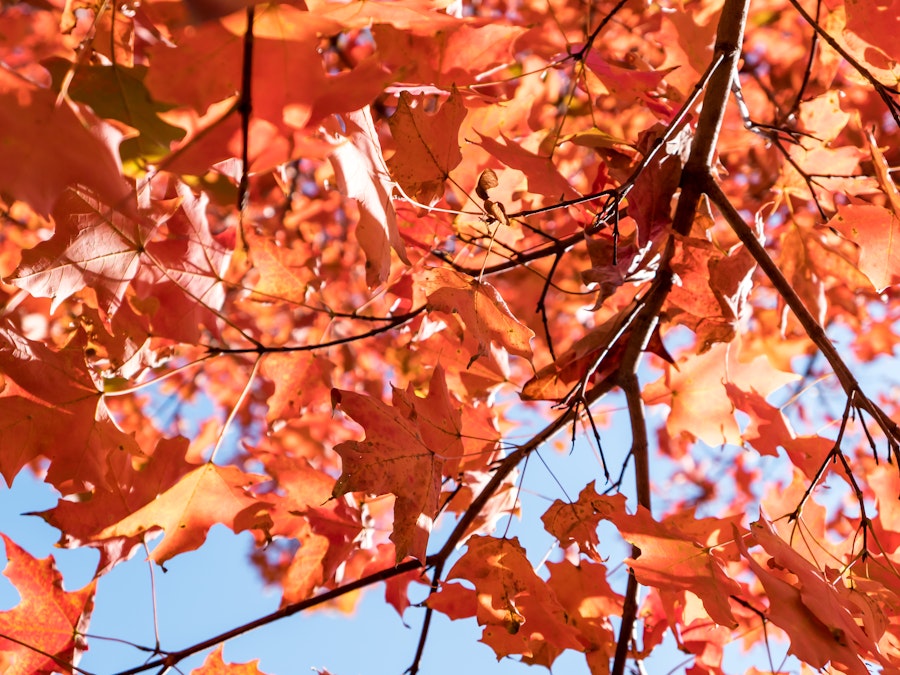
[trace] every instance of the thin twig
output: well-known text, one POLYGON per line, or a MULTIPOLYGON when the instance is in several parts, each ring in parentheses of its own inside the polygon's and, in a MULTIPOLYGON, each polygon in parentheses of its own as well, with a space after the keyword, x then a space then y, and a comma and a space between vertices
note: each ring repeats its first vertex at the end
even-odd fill
POLYGON ((896 90, 885 85, 878 80, 843 48, 836 40, 823 29, 818 23, 800 4, 797 0, 788 0, 802 17, 827 44, 844 58, 862 77, 868 81, 885 104, 895 123, 900 127, 900 104, 891 97, 900 93, 896 90))
MULTIPOLYGON (((649 469, 649 446, 646 423, 638 379, 635 371, 620 378, 620 383, 625 393, 632 431, 632 439, 631 454, 634 459, 638 505, 652 512, 649 469)), ((616 647, 612 675, 623 675, 628 655, 628 647, 631 642, 638 604, 637 599, 639 585, 633 571, 629 570, 621 625, 616 647)), ((636 546, 632 546, 632 558, 639 557, 642 551, 636 546)))
POLYGON ((391 330, 408 322, 426 310, 427 306, 423 305, 409 312, 395 317, 387 324, 358 335, 335 339, 327 342, 290 346, 267 346, 261 345, 256 347, 238 348, 231 348, 211 346, 205 346, 210 355, 229 354, 244 354, 255 353, 260 354, 314 351, 363 340, 391 330))
MULTIPOLYGON (((406 672, 410 675, 416 675, 419 671, 419 665, 422 658, 434 611, 432 607, 427 607, 415 655, 412 663, 406 672)), ((440 578, 443 572, 444 565, 444 561, 440 561, 435 565, 432 576, 432 582, 428 597, 430 597, 437 591, 440 578)))

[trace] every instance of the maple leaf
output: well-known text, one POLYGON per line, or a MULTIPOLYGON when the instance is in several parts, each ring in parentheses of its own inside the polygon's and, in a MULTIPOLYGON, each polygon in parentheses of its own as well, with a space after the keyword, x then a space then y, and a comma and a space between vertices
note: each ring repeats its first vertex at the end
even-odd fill
POLYGON ((200 326, 206 326, 214 336, 218 335, 219 310, 225 301, 224 277, 231 258, 232 248, 221 238, 214 236, 210 228, 208 213, 209 198, 204 192, 197 197, 186 184, 177 181, 175 185, 178 208, 167 221, 166 237, 149 242, 144 249, 146 258, 151 264, 143 265, 133 284, 143 311, 151 316, 151 325, 155 333, 188 343, 198 343, 200 336, 200 326))
POLYGON ((407 92, 401 92, 396 112, 389 120, 391 131, 397 147, 396 152, 387 163, 393 177, 407 193, 421 202, 430 203, 443 194, 444 184, 451 170, 457 166, 462 158, 458 138, 460 124, 467 114, 462 97, 454 87, 450 96, 435 113, 428 114, 424 109, 425 101, 420 99, 415 107, 413 97, 407 92))
POLYGON ((267 504, 254 496, 248 489, 269 479, 264 476, 246 473, 237 468, 206 463, 181 476, 178 481, 155 498, 123 518, 99 531, 91 538, 98 541, 120 538, 130 539, 160 529, 166 534, 150 554, 149 558, 160 565, 181 553, 199 548, 204 542, 210 528, 219 522, 226 525, 236 532, 251 529, 267 529, 272 522, 266 513, 267 504))
MULTIPOLYGON (((402 82, 424 82, 444 90, 475 84, 487 73, 508 64, 514 64, 513 42, 526 31, 521 27, 506 25, 491 21, 478 26, 447 15, 442 16, 419 15, 421 20, 432 24, 423 30, 407 31, 393 21, 384 21, 373 27, 373 35, 385 64, 396 73, 396 78, 402 82), (417 59, 410 59, 409 54, 417 54, 417 59)), ((391 3, 401 7, 403 3, 391 3)))
POLYGON ((582 490, 577 501, 572 503, 566 503, 560 500, 555 501, 542 517, 545 529, 559 540, 560 544, 565 547, 573 543, 577 544, 581 552, 597 561, 603 560, 596 548, 600 542, 596 531, 600 520, 607 519, 612 512, 625 510, 625 502, 623 494, 610 497, 597 495, 594 480, 582 490))
POLYGON ((421 336, 412 341, 411 348, 415 345, 415 350, 408 353, 418 355, 426 365, 433 367, 440 364, 444 367, 450 386, 456 390, 466 391, 469 396, 475 397, 485 395, 509 379, 510 371, 509 359, 506 351, 501 349, 491 349, 475 362, 471 361, 471 355, 478 352, 481 346, 471 331, 463 330, 460 325, 458 330, 440 330, 435 334, 430 334, 433 330, 444 326, 443 320, 430 318, 426 315, 422 320, 421 336))
POLYGON ((396 214, 392 203, 393 183, 383 157, 380 143, 372 120, 371 111, 367 108, 341 116, 347 129, 341 136, 335 138, 336 146, 329 158, 334 168, 341 193, 346 197, 358 200, 360 211, 360 218, 357 227, 357 238, 366 255, 366 278, 370 286, 380 283, 387 279, 390 269, 390 251, 392 247, 402 261, 409 264, 398 228, 396 214))
POLYGON ((773 556, 771 569, 784 569, 798 576, 796 584, 760 565, 751 555, 742 537, 736 532, 735 540, 739 549, 762 584, 770 599, 769 618, 791 637, 791 645, 789 651, 814 667, 821 668, 831 661, 843 671, 858 675, 863 675, 869 671, 861 660, 862 655, 882 662, 879 651, 871 636, 866 635, 856 622, 850 609, 849 591, 839 579, 836 584, 773 534, 767 521, 761 520, 753 524, 751 538, 773 556))
POLYGON ((240 89, 240 72, 241 42, 238 36, 228 31, 221 22, 208 22, 187 30, 189 37, 180 37, 175 45, 161 42, 149 48, 150 66, 145 79, 146 86, 154 100, 174 104, 188 105, 201 114, 212 104, 230 97, 240 89))
POLYGON ((245 231, 244 237, 249 249, 248 254, 251 262, 259 274, 259 281, 253 285, 254 294, 258 294, 263 302, 285 302, 301 304, 307 299, 307 294, 316 277, 313 253, 300 247, 289 249, 279 245, 269 237, 262 236, 252 231, 245 231))
POLYGON ((66 102, 56 105, 56 94, 20 79, 6 69, 0 69, 0 128, 4 128, 4 160, 0 169, 0 191, 27 202, 39 213, 48 214, 59 196, 67 187, 82 184, 95 191, 107 205, 126 210, 133 208, 130 202, 131 189, 121 176, 117 158, 109 146, 99 137, 86 128, 79 117, 90 117, 90 113, 83 110, 76 111, 66 102), (48 134, 48 129, 54 129, 53 134, 48 134))
POLYGON ((7 563, 4 573, 19 593, 20 601, 15 608, 0 613, 0 664, 5 664, 4 671, 10 675, 49 675, 77 661, 80 653, 87 648, 83 636, 87 629, 93 607, 96 581, 92 581, 79 591, 67 592, 62 589, 62 578, 52 558, 36 559, 5 535, 1 534, 6 550, 7 563))
POLYGON ((622 218, 619 224, 619 239, 615 243, 609 233, 601 233, 596 237, 585 238, 593 267, 582 272, 582 278, 585 284, 595 284, 599 285, 595 306, 596 310, 624 284, 630 282, 635 283, 645 280, 655 273, 659 263, 658 246, 659 242, 645 242, 643 246, 639 246, 638 241, 641 233, 637 230, 634 218, 622 218))
POLYGON ((891 210, 881 206, 860 204, 840 205, 837 213, 827 224, 859 246, 859 269, 866 275, 877 292, 881 292, 899 281, 900 273, 900 222, 897 215, 891 210))
POLYGON ((178 195, 177 210, 171 207, 162 209, 151 222, 139 221, 109 210, 88 195, 77 195, 60 201, 57 211, 59 226, 51 239, 26 252, 12 282, 38 297, 51 297, 53 310, 73 294, 87 287, 95 288, 104 313, 112 316, 118 311, 128 288, 133 285, 146 309, 154 303, 157 310, 164 304, 167 311, 154 311, 153 326, 155 331, 195 341, 200 323, 214 329, 217 316, 214 311, 225 301, 222 280, 231 253, 211 234, 206 214, 207 196, 195 197, 187 186, 179 182, 175 188, 178 195), (164 236, 152 236, 164 222, 167 226, 164 236))
MULTIPOLYGON (((552 592, 535 573, 517 538, 505 539, 476 536, 469 539, 466 552, 447 574, 448 579, 463 579, 473 584, 477 604, 475 614, 479 624, 484 626, 482 641, 492 647, 499 658, 511 654, 521 654, 548 668, 563 649, 576 649, 580 648, 579 633, 568 621, 564 609, 552 592)), ((470 592, 456 590, 459 584, 445 584, 428 604, 433 607, 449 607, 441 597, 445 592, 471 598, 470 592)), ((459 616, 464 616, 467 609, 463 609, 459 616)), ((463 601, 470 607, 469 601, 463 601)))
POLYGON ((269 423, 299 415, 306 406, 326 400, 326 394, 332 390, 331 373, 335 366, 323 357, 306 352, 283 352, 266 355, 260 374, 274 382, 275 390, 267 402, 269 410, 267 416, 269 423))
POLYGON ((525 175, 529 192, 544 195, 552 199, 571 198, 576 198, 581 196, 563 177, 555 165, 551 157, 529 151, 520 144, 501 136, 503 143, 479 133, 479 143, 486 151, 509 167, 520 171, 525 175))
POLYGON ((510 353, 531 360, 532 354, 530 343, 534 333, 514 317, 503 299, 493 286, 456 271, 444 268, 432 268, 425 274, 424 289, 428 298, 429 309, 458 314, 478 342, 478 351, 472 355, 469 365, 488 352, 492 341, 503 347, 510 353))
POLYGON ((95 289, 105 314, 114 314, 121 304, 126 290, 137 274, 141 263, 141 253, 153 228, 109 209, 90 195, 67 195, 58 203, 55 212, 57 228, 52 238, 23 253, 22 262, 11 282, 35 296, 52 298, 51 312, 72 295, 87 286, 95 289))
POLYGON ((737 409, 749 415, 750 421, 742 436, 762 455, 778 456, 778 446, 786 450, 794 465, 803 470, 811 480, 815 477, 833 446, 833 441, 819 436, 809 436, 797 437, 782 411, 768 403, 763 396, 754 391, 746 392, 730 382, 725 382, 725 389, 729 398, 737 409))
POLYGON ((338 444, 334 449, 342 457, 342 473, 332 493, 336 497, 355 491, 378 495, 390 493, 396 495, 393 532, 390 539, 395 543, 398 563, 409 554, 424 562, 428 537, 437 508, 446 463, 451 469, 464 452, 460 436, 461 422, 459 409, 449 396, 442 368, 434 369, 427 398, 417 397, 411 387, 407 392, 394 388, 392 407, 370 396, 334 389, 331 400, 366 430, 365 441, 349 441, 338 444))
POLYGON ((846 28, 870 44, 880 49, 894 61, 900 61, 900 52, 898 48, 896 38, 897 32, 900 27, 900 4, 895 1, 887 2, 881 2, 870 0, 848 0, 846 4, 847 22, 846 28))
POLYGON ((795 380, 798 376, 773 369, 765 357, 759 357, 748 363, 743 363, 738 359, 739 345, 735 342, 727 344, 716 344, 703 354, 682 356, 675 365, 666 367, 666 375, 645 387, 642 396, 647 404, 667 403, 671 408, 667 421, 667 429, 673 437, 688 433, 711 446, 727 443, 740 445, 741 440, 740 430, 735 420, 731 404, 726 395, 725 382, 731 382, 744 391, 754 390, 764 397, 784 385, 795 380))
POLYGON ((192 22, 198 23, 226 16, 253 4, 247 0, 182 0, 182 3, 185 7, 192 22))
POLYGON ((735 336, 741 321, 748 314, 747 297, 752 286, 751 277, 756 267, 756 262, 748 250, 740 244, 731 251, 723 252, 711 241, 705 238, 687 237, 678 241, 675 256, 671 264, 673 273, 677 275, 678 281, 667 298, 667 313, 675 323, 686 325, 696 332, 699 345, 698 353, 704 352, 717 342, 730 342, 735 336))
POLYGON ((449 3, 447 0, 396 0, 389 3, 367 2, 352 6, 341 3, 334 3, 329 0, 310 0, 306 4, 311 13, 338 21, 347 28, 367 28, 374 25, 387 24, 416 35, 433 35, 435 31, 445 26, 456 26, 461 23, 460 19, 443 11, 449 3))
MULTIPOLYGON (((655 241, 668 230, 672 217, 672 198, 679 184, 681 173, 684 163, 684 150, 690 147, 691 139, 690 131, 685 129, 666 144, 666 153, 660 162, 654 164, 646 171, 639 175, 629 196, 629 214, 634 220, 637 226, 637 244, 639 249, 643 249, 650 241, 655 241)), ((660 130, 658 125, 641 134, 640 147, 650 148, 658 139, 660 130)))
POLYGON ((190 675, 266 675, 258 667, 258 660, 240 664, 228 663, 224 662, 223 653, 224 647, 220 645, 208 655, 202 666, 192 670, 190 675))
POLYGON ((83 350, 75 343, 58 352, 40 342, 29 340, 6 326, 0 330, 0 372, 4 373, 6 385, 2 393, 0 409, 0 470, 9 484, 22 466, 42 454, 51 460, 46 479, 65 493, 81 491, 84 485, 107 485, 107 458, 111 453, 120 452, 130 456, 141 455, 140 450, 132 435, 124 433, 114 422, 84 362, 83 350))
MULTIPOLYGON (((607 88, 610 94, 617 96, 626 105, 636 99, 650 104, 651 109, 658 104, 657 97, 653 96, 654 92, 659 88, 664 78, 675 69, 674 67, 661 70, 640 70, 623 67, 609 63, 595 49, 586 53, 585 63, 607 88)), ((577 44, 571 47, 576 51, 580 48, 577 44)))
POLYGON ((162 439, 150 456, 128 456, 119 452, 108 459, 107 486, 96 486, 92 491, 79 494, 77 500, 61 499, 54 508, 38 514, 49 524, 63 532, 58 545, 70 548, 90 546, 100 549, 99 570, 105 571, 131 556, 135 548, 144 541, 143 532, 123 536, 99 537, 100 532, 129 516, 161 495, 195 467, 183 461, 188 447, 187 439, 179 437, 172 439, 162 439))
MULTIPOLYGON (((154 160, 168 153, 170 144, 184 137, 185 130, 164 120, 160 115, 172 107, 152 100, 144 82, 148 68, 142 65, 127 67, 115 63, 111 66, 85 65, 77 70, 67 89, 70 99, 89 105, 98 116, 123 122, 138 132, 137 138, 127 137, 120 146, 120 154, 124 160, 140 158, 154 160)), ((44 63, 53 77, 55 90, 60 89, 70 65, 69 61, 61 58, 55 58, 44 63)))
POLYGON ((700 598, 706 611, 711 619, 720 625, 733 627, 737 625, 729 605, 729 595, 740 593, 740 586, 726 574, 723 557, 717 551, 668 520, 661 522, 655 521, 643 507, 639 507, 637 514, 630 516, 623 514, 614 514, 609 517, 616 524, 622 537, 639 548, 640 556, 626 560, 640 583, 658 588, 662 591, 690 591, 700 598))
POLYGON ((359 511, 353 508, 343 499, 330 499, 335 482, 332 476, 314 467, 304 458, 294 458, 269 450, 270 444, 266 443, 254 449, 254 454, 263 461, 266 471, 274 480, 278 489, 264 493, 261 497, 272 506, 267 510, 273 522, 267 534, 273 540, 288 538, 296 540, 300 545, 287 564, 278 570, 283 588, 282 605, 306 599, 320 586, 331 580, 349 555, 362 528, 359 511))
POLYGON ((592 672, 605 672, 615 651, 615 641, 611 619, 622 615, 623 597, 610 588, 604 565, 581 561, 577 565, 566 559, 559 562, 547 562, 547 568, 551 574, 547 583, 566 612, 569 622, 578 632, 587 663, 592 672))

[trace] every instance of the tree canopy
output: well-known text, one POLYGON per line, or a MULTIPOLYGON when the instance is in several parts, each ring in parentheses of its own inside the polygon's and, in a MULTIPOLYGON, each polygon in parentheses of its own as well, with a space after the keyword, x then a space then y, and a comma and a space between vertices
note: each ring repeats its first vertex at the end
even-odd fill
POLYGON ((4 534, 8 576, 21 601, 0 615, 0 665, 6 674, 78 673, 97 587, 119 563, 159 565, 201 547, 214 524, 254 536, 251 564, 283 597, 279 611, 194 645, 137 645, 132 672, 161 672, 213 647, 198 674, 260 672, 254 665, 228 663, 218 645, 245 631, 340 599, 349 610, 356 590, 384 585, 386 601, 420 631, 409 647, 410 674, 423 670, 433 612, 477 622, 495 655, 549 668, 565 650, 583 653, 589 672, 622 674, 670 639, 688 656, 693 674, 782 670, 785 652, 808 667, 856 674, 900 672, 900 378, 893 357, 900 332, 900 191, 893 175, 900 151, 900 6, 873 0, 289 0, 254 5, 252 0, 29 0, 0 7, 0 473, 7 484, 30 471, 60 494, 56 507, 35 515, 61 531, 59 545, 99 550, 95 579, 81 590, 65 590, 52 559, 37 559, 4 534), (594 452, 594 469, 571 494, 560 485, 543 513, 520 508, 530 466, 548 453, 594 452), (555 538, 551 553, 526 550, 509 523, 518 516, 555 538), (736 672, 722 659, 725 646, 738 641, 750 654, 736 672), (612 420, 629 428, 629 449, 604 444, 612 420))

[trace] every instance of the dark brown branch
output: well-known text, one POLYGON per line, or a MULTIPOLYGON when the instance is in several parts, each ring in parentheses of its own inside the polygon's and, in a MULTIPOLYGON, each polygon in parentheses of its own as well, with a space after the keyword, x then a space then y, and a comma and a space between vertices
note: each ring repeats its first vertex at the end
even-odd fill
MULTIPOLYGON (((684 236, 690 232, 706 180, 710 175, 719 134, 727 103, 737 71, 747 14, 750 0, 726 0, 718 27, 714 64, 708 72, 708 85, 692 148, 680 181, 680 192, 672 227, 674 234, 684 236)), ((640 357, 657 325, 663 304, 672 287, 674 276, 670 266, 675 250, 675 236, 668 240, 658 274, 637 317, 620 366, 618 383, 625 391, 633 434, 632 453, 634 458, 638 503, 649 510, 651 506, 647 433, 636 370, 640 357)), ((630 571, 626 592, 623 614, 611 675, 623 675, 628 657, 628 650, 637 609, 638 581, 630 571)), ((632 555, 639 555, 639 550, 635 547, 632 555)))
MULTIPOLYGON (((811 40, 808 55, 808 60, 804 72, 804 76, 800 86, 797 91, 793 103, 785 113, 784 120, 786 121, 796 114, 803 99, 804 94, 809 83, 819 39, 818 33, 814 29, 811 40)), ((813 20, 816 25, 818 24, 821 12, 822 0, 816 0, 816 14, 813 20)))
POLYGON ((389 323, 361 334, 332 340, 327 342, 312 344, 289 346, 269 347, 262 345, 255 347, 233 348, 206 346, 209 355, 232 354, 248 354, 253 353, 258 354, 314 351, 363 340, 391 330, 406 323, 425 311, 427 307, 424 305, 410 312, 388 319, 389 323))
MULTIPOLYGON (((406 672, 410 675, 416 675, 419 671, 419 667, 424 651, 434 611, 431 607, 427 607, 415 655, 411 665, 406 672)), ((440 561, 435 565, 432 576, 432 583, 429 593, 429 597, 437 591, 440 579, 443 573, 444 561, 440 561)))
MULTIPOLYGON (((635 372, 620 378, 620 385, 625 392, 632 433, 631 455, 634 459, 637 496, 639 506, 652 511, 649 468, 649 444, 643 404, 641 398, 639 381, 635 372)), ((637 614, 637 601, 638 583, 632 569, 629 573, 621 624, 615 654, 612 675, 622 675, 628 658, 628 647, 630 643, 637 614)), ((632 546, 632 557, 637 558, 641 552, 638 547, 632 546)))
POLYGON ((184 659, 196 653, 258 628, 337 598, 356 590, 361 589, 423 566, 418 560, 412 559, 403 562, 394 567, 371 574, 322 594, 284 607, 276 611, 181 650, 169 653, 164 657, 156 659, 130 669, 119 672, 115 675, 133 675, 158 667, 172 667, 184 659))
POLYGON ((550 330, 546 307, 546 299, 549 289, 552 284, 552 278, 562 257, 562 253, 555 255, 551 268, 548 273, 543 287, 542 292, 537 304, 536 311, 540 314, 546 337, 548 349, 552 360, 556 361, 556 355, 554 350, 552 337, 550 330))
POLYGON ((237 206, 240 213, 247 207, 248 198, 249 178, 249 125, 252 112, 252 71, 253 67, 254 27, 255 9, 253 5, 247 7, 247 25, 244 37, 243 50, 242 75, 241 95, 238 105, 241 121, 241 158, 242 162, 240 183, 239 181, 237 206))
POLYGON ((789 521, 794 521, 798 520, 805 504, 824 475, 829 464, 833 462, 837 454, 841 454, 841 446, 846 429, 852 410, 852 395, 847 400, 837 437, 831 450, 824 459, 816 473, 794 510, 789 516, 789 521))
POLYGON ((606 26, 624 6, 629 0, 620 0, 603 19, 590 35, 581 49, 571 54, 571 58, 581 61, 592 48, 594 43, 599 35, 606 26))

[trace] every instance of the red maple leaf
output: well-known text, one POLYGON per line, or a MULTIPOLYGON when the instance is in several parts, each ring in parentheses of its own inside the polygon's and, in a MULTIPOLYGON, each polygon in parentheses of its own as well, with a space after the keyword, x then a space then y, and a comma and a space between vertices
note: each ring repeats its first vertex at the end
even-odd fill
MULTIPOLYGON (((112 149, 86 127, 82 118, 92 119, 98 128, 102 125, 85 110, 75 110, 67 101, 57 105, 55 92, 35 86, 4 68, 0 70, 0 128, 4 129, 4 160, 0 166, 0 191, 27 202, 39 213, 48 214, 61 193, 68 187, 80 184, 94 190, 107 205, 127 211, 133 211, 130 195, 132 191, 121 175, 117 158, 112 149)), ((115 137, 116 133, 107 128, 107 137, 115 137)))
POLYGON ((5 543, 7 562, 4 574, 13 583, 21 599, 15 608, 0 613, 0 664, 7 675, 49 675, 69 667, 86 647, 83 636, 87 629, 92 609, 96 582, 92 581, 79 591, 67 592, 62 589, 62 578, 51 558, 35 559, 5 535, 0 535, 5 543))

